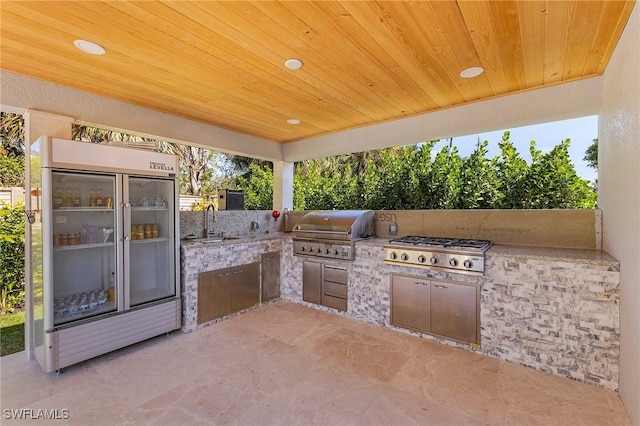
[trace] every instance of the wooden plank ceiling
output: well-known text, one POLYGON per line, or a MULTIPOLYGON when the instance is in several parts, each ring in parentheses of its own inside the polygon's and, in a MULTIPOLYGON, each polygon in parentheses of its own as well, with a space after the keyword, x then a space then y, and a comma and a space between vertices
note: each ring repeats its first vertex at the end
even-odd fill
POLYGON ((5 0, 1 1, 0 65, 2 69, 278 142, 286 142, 405 117, 475 101, 602 74, 633 7, 634 1, 208 1, 50 1, 30 2, 5 0), (76 38, 98 43, 107 50, 106 56, 91 56, 73 47, 76 38), (486 72, 470 80, 458 76, 464 68, 482 66, 486 72), (289 70, 282 65, 287 58, 299 58, 305 65, 298 71, 289 70), (300 119, 298 126, 285 123, 288 118, 300 119))

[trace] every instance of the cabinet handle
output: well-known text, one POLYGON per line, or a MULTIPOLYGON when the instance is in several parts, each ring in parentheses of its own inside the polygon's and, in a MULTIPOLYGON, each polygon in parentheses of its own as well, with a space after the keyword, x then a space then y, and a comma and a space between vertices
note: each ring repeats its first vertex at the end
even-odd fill
POLYGON ((228 271, 227 273, 222 273, 218 275, 221 277, 227 276, 229 275, 228 271))
POLYGON ((434 284, 434 287, 439 288, 444 288, 444 289, 448 288, 448 287, 444 285, 434 284))
POLYGON ((328 265, 324 265, 325 269, 330 269, 340 271, 345 271, 346 273, 346 268, 332 266, 328 265))
POLYGON ((427 283, 420 281, 415 281, 414 284, 423 285, 429 285, 429 283, 427 283))
POLYGON ((235 271, 232 273, 237 274, 238 274, 243 272, 242 268, 241 270, 235 271))

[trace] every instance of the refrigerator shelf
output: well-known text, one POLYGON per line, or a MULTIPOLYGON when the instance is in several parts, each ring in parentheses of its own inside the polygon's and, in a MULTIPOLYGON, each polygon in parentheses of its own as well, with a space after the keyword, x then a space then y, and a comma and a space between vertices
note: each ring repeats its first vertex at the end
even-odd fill
POLYGON ((106 243, 102 243, 80 244, 70 245, 58 246, 54 246, 54 251, 61 251, 74 250, 91 248, 106 247, 113 246, 115 242, 108 242, 106 243))
POLYGON ((146 303, 166 298, 175 296, 175 294, 171 292, 158 288, 144 290, 131 293, 131 298, 130 302, 132 306, 137 305, 142 303, 146 303))
POLYGON ((166 241, 170 241, 170 239, 168 238, 148 238, 144 239, 133 239, 129 241, 134 244, 146 243, 157 242, 166 241))
POLYGON ((62 207, 57 209, 53 209, 53 212, 74 212, 72 211, 80 212, 84 212, 89 211, 94 212, 98 211, 111 212, 113 211, 113 208, 100 207, 62 207))
POLYGON ((69 312, 54 314, 54 326, 57 327, 63 324, 74 321, 106 313, 112 312, 116 310, 116 303, 112 301, 106 303, 93 308, 89 308, 85 310, 81 311, 79 310, 73 313, 69 312))
POLYGON ((168 211, 168 208, 166 207, 159 207, 151 206, 147 207, 139 206, 132 206, 132 210, 135 211, 168 211))

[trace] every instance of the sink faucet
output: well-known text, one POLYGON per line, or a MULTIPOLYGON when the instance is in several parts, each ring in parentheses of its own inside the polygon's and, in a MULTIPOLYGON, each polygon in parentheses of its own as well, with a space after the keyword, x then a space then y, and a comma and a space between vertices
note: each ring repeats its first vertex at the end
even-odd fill
POLYGON ((211 222, 216 222, 217 220, 215 212, 215 207, 212 205, 214 204, 210 204, 206 207, 205 211, 205 215, 204 220, 205 220, 204 237, 207 238, 213 233, 210 228, 211 224, 211 222), (213 215, 211 218, 210 211, 211 211, 213 215))

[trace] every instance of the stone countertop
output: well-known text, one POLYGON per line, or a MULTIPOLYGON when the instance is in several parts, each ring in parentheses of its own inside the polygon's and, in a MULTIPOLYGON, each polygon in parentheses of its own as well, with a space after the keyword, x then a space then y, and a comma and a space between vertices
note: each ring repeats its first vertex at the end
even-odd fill
POLYGON ((278 232, 266 233, 249 235, 233 236, 229 236, 230 239, 217 242, 207 242, 195 240, 180 240, 181 249, 201 248, 209 246, 212 247, 216 247, 224 245, 231 245, 275 239, 281 239, 291 235, 290 233, 278 232))
MULTIPOLYGON (((496 244, 489 248, 485 255, 490 256, 523 257, 531 259, 562 261, 578 263, 604 265, 619 268, 619 262, 605 251, 597 250, 563 248, 528 246, 502 245, 496 244)), ((192 240, 181 240, 181 249, 200 248, 208 246, 215 247, 223 245, 229 245, 274 239, 293 238, 293 233, 277 232, 273 233, 251 234, 235 237, 233 239, 217 242, 204 242, 192 240)), ((369 238, 356 241, 356 245, 362 245, 380 247, 389 244, 389 239, 383 238, 369 238)))
POLYGON ((487 256, 527 257, 525 258, 570 262, 574 263, 595 264, 619 268, 619 262, 605 251, 597 250, 561 248, 505 245, 494 245, 486 252, 487 256))
MULTIPOLYGON (((490 247, 486 254, 488 256, 522 257, 535 259, 572 262, 574 263, 595 264, 615 267, 619 267, 619 262, 605 251, 598 250, 560 248, 548 247, 526 246, 504 245, 497 244, 490 247)), ((364 240, 356 241, 357 245, 383 246, 389 244, 389 239, 379 238, 370 238, 364 240)))

